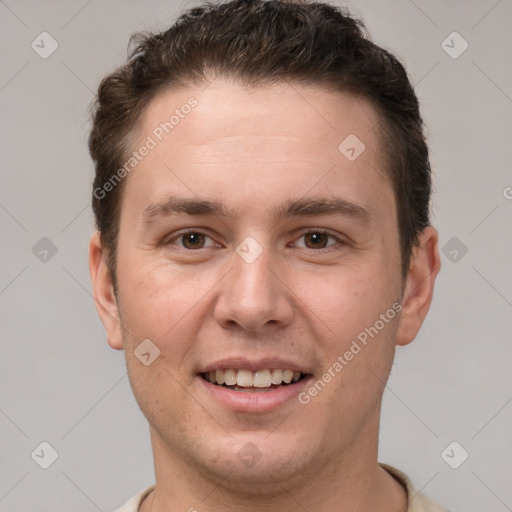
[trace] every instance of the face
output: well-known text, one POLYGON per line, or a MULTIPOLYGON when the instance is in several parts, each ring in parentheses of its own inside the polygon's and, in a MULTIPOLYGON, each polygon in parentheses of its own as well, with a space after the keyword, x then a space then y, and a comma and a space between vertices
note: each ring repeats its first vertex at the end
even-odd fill
MULTIPOLYGON (((91 240, 91 267, 97 302, 112 347, 125 349, 130 381, 137 400, 150 424, 156 460, 166 458, 219 482, 226 477, 240 490, 292 480, 295 475, 323 472, 352 453, 362 458, 376 452, 380 402, 397 343, 411 341, 427 311, 432 289, 423 292, 422 307, 401 303, 403 287, 417 297, 413 273, 405 284, 401 277, 398 230, 394 194, 383 167, 376 112, 367 101, 313 87, 278 85, 250 90, 218 78, 208 87, 166 91, 153 100, 142 118, 134 149, 152 146, 131 170, 123 191, 117 259, 118 298, 114 298, 97 235, 91 240)), ((435 236, 430 233, 430 254, 416 258, 425 271, 435 262, 435 236)))

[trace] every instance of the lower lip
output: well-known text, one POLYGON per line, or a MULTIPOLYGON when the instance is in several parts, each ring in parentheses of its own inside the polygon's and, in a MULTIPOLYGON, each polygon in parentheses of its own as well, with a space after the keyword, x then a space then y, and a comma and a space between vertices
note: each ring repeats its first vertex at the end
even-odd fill
POLYGON ((281 386, 270 391, 262 392, 247 392, 235 391, 222 386, 213 384, 198 376, 197 378, 218 403, 234 411, 241 412, 252 412, 257 413, 270 411, 297 397, 302 390, 307 387, 312 376, 305 377, 300 381, 285 386, 281 386))

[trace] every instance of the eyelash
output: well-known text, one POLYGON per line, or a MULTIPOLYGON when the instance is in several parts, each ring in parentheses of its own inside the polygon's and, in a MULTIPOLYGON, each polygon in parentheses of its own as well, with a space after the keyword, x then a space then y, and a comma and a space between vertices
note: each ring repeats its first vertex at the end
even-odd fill
MULTIPOLYGON (((346 245, 346 241, 336 236, 330 232, 322 229, 313 229, 309 228, 301 232, 295 240, 298 240, 309 234, 318 234, 327 235, 330 239, 334 239, 336 243, 319 248, 314 248, 302 247, 300 248, 316 252, 324 251, 325 252, 332 250, 339 250, 342 246, 346 245)), ((190 228, 177 233, 171 238, 164 241, 163 245, 167 246, 172 244, 178 240, 181 240, 184 235, 191 234, 200 234, 213 241, 212 237, 211 237, 199 229, 190 228)), ((197 252, 203 249, 209 249, 212 247, 203 247, 196 249, 189 249, 179 245, 178 247, 188 252, 197 252)))

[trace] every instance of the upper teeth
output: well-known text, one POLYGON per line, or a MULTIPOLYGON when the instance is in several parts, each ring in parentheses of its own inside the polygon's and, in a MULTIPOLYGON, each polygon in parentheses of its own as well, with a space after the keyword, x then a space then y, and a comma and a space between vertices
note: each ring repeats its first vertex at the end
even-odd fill
POLYGON ((207 372, 204 375, 211 383, 224 384, 232 386, 264 388, 273 385, 279 385, 283 383, 297 382, 300 378, 301 372, 297 371, 277 369, 267 369, 254 372, 243 369, 238 370, 234 369, 219 370, 221 369, 207 372))

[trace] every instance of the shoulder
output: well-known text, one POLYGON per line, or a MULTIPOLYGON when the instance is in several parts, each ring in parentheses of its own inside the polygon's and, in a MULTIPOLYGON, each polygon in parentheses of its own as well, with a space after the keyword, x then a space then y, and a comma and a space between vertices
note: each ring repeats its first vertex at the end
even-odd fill
POLYGON ((113 512, 138 512, 140 505, 145 498, 149 495, 154 488, 154 484, 153 484, 130 498, 122 507, 113 512))
POLYGON ((407 492, 408 498, 408 507, 407 512, 450 512, 449 510, 433 502, 425 495, 415 489, 411 481, 406 474, 391 466, 386 464, 380 463, 380 466, 384 469, 403 485, 407 492))

